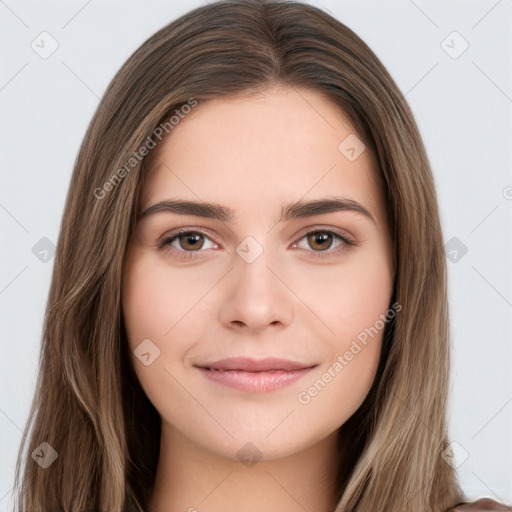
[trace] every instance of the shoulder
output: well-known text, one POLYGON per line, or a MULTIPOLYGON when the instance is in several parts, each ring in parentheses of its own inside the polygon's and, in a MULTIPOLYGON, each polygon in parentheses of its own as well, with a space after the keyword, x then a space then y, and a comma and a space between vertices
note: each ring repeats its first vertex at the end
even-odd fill
POLYGON ((485 511, 508 512, 512 512, 512 507, 505 504, 500 503, 492 499, 488 498, 482 498, 477 501, 468 503, 463 503, 453 507, 445 512, 474 512, 485 511))

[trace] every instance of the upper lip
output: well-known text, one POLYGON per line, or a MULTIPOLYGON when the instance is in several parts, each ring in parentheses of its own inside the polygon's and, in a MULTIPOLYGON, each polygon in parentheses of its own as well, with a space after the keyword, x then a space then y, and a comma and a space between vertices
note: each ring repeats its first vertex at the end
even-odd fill
POLYGON ((308 368, 317 365, 315 364, 309 364, 280 358, 270 357, 258 360, 244 357, 233 357, 215 361, 207 364, 195 365, 202 368, 206 368, 220 370, 237 370, 251 372, 278 370, 290 371, 308 368))

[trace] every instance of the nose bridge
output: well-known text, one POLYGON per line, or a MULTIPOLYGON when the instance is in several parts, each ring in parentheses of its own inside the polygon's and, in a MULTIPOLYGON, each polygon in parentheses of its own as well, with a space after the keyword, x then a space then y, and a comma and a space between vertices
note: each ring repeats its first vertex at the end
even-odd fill
POLYGON ((237 275, 239 288, 243 286, 250 288, 256 293, 259 288, 263 291, 273 284, 268 281, 272 273, 268 270, 273 266, 271 251, 267 243, 267 247, 258 250, 249 243, 240 244, 237 249, 238 259, 235 263, 235 272, 237 275))
POLYGON ((237 246, 236 251, 238 257, 235 261, 236 286, 238 291, 242 294, 247 294, 255 299, 259 296, 262 297, 268 294, 272 294, 274 288, 278 286, 278 281, 269 269, 277 266, 273 255, 275 255, 270 246, 270 242, 268 237, 261 243, 252 236, 248 236, 237 246))

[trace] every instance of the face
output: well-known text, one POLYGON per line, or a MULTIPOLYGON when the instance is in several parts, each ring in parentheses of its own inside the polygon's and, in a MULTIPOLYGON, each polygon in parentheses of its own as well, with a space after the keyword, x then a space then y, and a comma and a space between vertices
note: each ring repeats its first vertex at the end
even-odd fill
POLYGON ((369 390, 376 372, 393 285, 392 252, 385 214, 385 205, 369 153, 364 149, 347 117, 318 93, 305 89, 273 88, 257 95, 217 100, 200 104, 176 126, 162 144, 142 197, 142 215, 133 235, 123 280, 123 311, 134 368, 142 387, 162 418, 163 428, 178 433, 190 443, 232 460, 240 457, 239 450, 249 442, 256 446, 263 460, 285 457, 314 445, 335 432, 359 408, 369 390), (225 209, 194 208, 168 201, 214 203, 225 209), (318 202, 327 199, 343 199, 341 206, 318 202), (256 361, 268 366, 249 366, 256 361), (302 202, 302 208, 287 206, 302 202))

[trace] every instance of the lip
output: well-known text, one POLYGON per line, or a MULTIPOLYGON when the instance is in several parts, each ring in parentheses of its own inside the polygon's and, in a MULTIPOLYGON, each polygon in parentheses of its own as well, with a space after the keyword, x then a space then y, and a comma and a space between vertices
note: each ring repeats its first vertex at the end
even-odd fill
POLYGON ((248 372, 263 372, 277 370, 289 371, 300 370, 314 366, 317 364, 311 364, 274 357, 270 357, 258 360, 245 357, 233 357, 216 361, 211 363, 201 364, 196 366, 203 368, 208 368, 214 370, 238 370, 248 372))
POLYGON ((311 371, 318 364, 310 365, 294 361, 276 358, 268 358, 257 360, 246 358, 228 358, 197 367, 208 379, 222 385, 246 392, 257 393, 265 393, 275 391, 290 385, 311 371))

